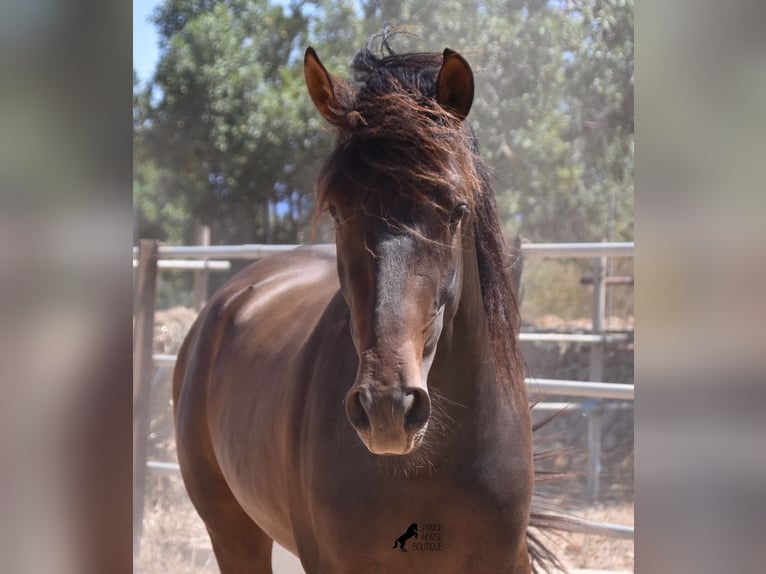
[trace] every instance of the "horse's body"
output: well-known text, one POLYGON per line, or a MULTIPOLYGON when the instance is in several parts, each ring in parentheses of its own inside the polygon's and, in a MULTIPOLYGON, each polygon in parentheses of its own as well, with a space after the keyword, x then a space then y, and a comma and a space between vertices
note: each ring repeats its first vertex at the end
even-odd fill
MULTIPOLYGON (((337 224, 337 257, 320 248, 302 248, 261 260, 241 272, 213 297, 192 328, 179 353, 173 380, 178 456, 188 493, 208 529, 222 573, 269 573, 272 539, 299 556, 307 574, 412 573, 528 574, 531 570, 526 541, 533 481, 530 417, 516 352, 513 314, 498 309, 509 278, 496 267, 505 263, 504 251, 491 252, 499 237, 492 198, 472 184, 487 178, 473 177, 443 195, 429 195, 435 206, 420 213, 423 194, 407 195, 408 183, 371 168, 369 162, 358 173, 336 160, 337 173, 327 167, 320 185, 331 187, 317 201, 332 212, 337 224), (391 549, 391 542, 411 524, 430 525, 432 535, 405 554, 391 549), (338 193, 339 179, 348 177, 357 187, 338 193), (381 195, 392 183, 400 189, 393 198, 381 195)), ((462 120, 466 113, 464 84, 443 75, 471 73, 460 56, 445 51, 435 100, 452 115, 436 119, 472 145, 462 120)), ((306 59, 308 88, 322 115, 343 130, 341 89, 310 51, 306 59)))

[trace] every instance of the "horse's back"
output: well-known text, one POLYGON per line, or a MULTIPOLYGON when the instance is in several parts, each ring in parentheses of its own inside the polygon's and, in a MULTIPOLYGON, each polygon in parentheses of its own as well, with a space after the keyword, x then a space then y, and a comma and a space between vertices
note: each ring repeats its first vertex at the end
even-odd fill
POLYGON ((174 373, 173 391, 178 459, 190 497, 210 529, 211 522, 227 521, 219 512, 236 502, 241 508, 273 538, 289 545, 291 536, 287 507, 273 507, 274 502, 287 498, 271 491, 284 483, 281 473, 285 466, 291 410, 296 403, 295 379, 289 376, 289 369, 338 287, 334 256, 325 249, 300 248, 262 259, 238 273, 213 296, 192 327, 181 348, 174 373), (251 464, 243 456, 261 461, 261 472, 246 476, 252 484, 239 484, 243 465, 251 464))

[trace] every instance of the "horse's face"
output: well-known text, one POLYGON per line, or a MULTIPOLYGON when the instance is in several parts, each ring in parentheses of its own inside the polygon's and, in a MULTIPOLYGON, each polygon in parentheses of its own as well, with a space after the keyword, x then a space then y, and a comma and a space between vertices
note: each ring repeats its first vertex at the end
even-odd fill
MULTIPOLYGON (((323 179, 323 203, 335 221, 338 270, 341 290, 350 311, 350 332, 360 361, 356 379, 345 398, 347 417, 368 449, 376 455, 407 455, 419 447, 426 433, 432 406, 426 381, 444 328, 454 315, 462 288, 463 238, 467 231, 470 211, 467 204, 469 182, 463 180, 460 157, 452 157, 449 146, 432 138, 435 156, 421 157, 423 147, 412 143, 408 123, 393 138, 371 141, 360 138, 336 150, 332 175, 323 179), (432 169, 426 181, 414 174, 432 169)), ((436 103, 449 111, 449 124, 456 132, 471 105, 474 83, 469 66, 456 53, 447 51, 437 80, 436 103)), ((306 78, 311 96, 320 112, 332 123, 343 127, 337 82, 324 69, 310 48, 306 56, 306 78)), ((387 114, 385 122, 395 121, 387 114)))
POLYGON ((388 217, 383 220, 378 209, 369 212, 369 206, 331 204, 330 209, 336 222, 336 239, 339 277, 342 291, 350 311, 351 335, 360 360, 357 377, 345 400, 348 418, 369 450, 376 454, 408 454, 419 446, 425 434, 431 410, 427 379, 444 325, 454 314, 461 288, 463 256, 462 235, 468 213, 467 205, 456 200, 442 210, 420 210, 404 203, 399 213, 387 206, 388 217))

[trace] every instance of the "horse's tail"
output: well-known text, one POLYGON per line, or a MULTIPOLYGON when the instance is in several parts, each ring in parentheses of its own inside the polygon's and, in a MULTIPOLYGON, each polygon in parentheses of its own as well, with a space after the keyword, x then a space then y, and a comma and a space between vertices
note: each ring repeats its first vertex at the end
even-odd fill
MULTIPOLYGON (((562 561, 546 542, 546 538, 558 531, 570 530, 573 525, 577 523, 578 519, 555 512, 548 511, 544 495, 542 500, 536 495, 533 505, 526 537, 528 550, 533 573, 536 574, 568 571, 562 561)), ((539 484, 547 482, 571 479, 578 475, 574 472, 559 472, 542 469, 540 463, 555 456, 562 451, 542 449, 540 443, 545 442, 547 437, 537 434, 534 438, 535 483, 539 484)), ((541 429, 566 412, 566 409, 561 409, 533 425, 533 435, 541 429)), ((534 406, 533 402, 530 407, 534 406)))

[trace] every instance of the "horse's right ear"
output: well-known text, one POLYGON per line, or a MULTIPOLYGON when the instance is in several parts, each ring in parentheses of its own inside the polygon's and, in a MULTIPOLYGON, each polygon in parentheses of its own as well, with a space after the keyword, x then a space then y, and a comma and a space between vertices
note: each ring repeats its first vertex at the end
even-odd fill
POLYGON ((332 76, 326 70, 312 47, 307 47, 304 58, 304 75, 308 90, 312 100, 317 109, 326 120, 333 123, 336 118, 337 101, 334 89, 332 76))
POLYGON ((437 87, 436 100, 444 108, 451 112, 462 122, 468 114, 472 105, 474 94, 474 80, 472 71, 468 63, 461 55, 447 47, 443 53, 443 62, 437 80, 437 87))

